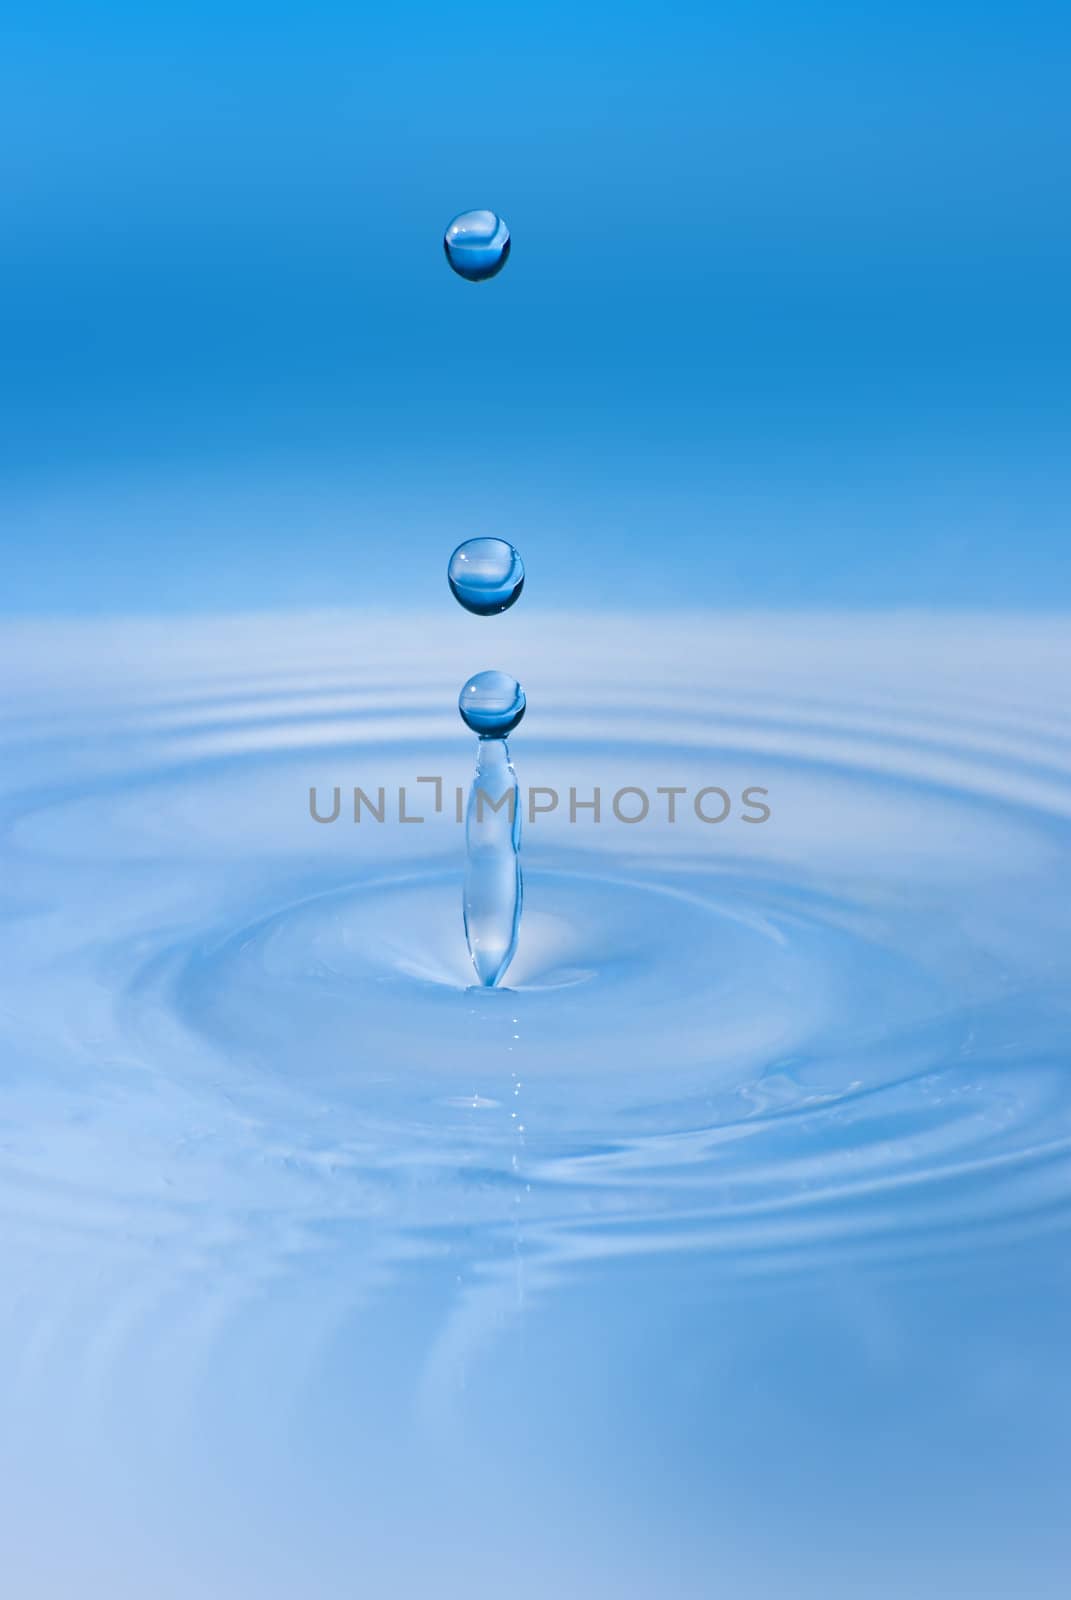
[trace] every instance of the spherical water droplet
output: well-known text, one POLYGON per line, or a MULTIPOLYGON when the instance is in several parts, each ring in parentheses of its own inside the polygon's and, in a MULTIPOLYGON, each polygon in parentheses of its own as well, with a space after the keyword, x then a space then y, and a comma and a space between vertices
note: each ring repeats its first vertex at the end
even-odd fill
POLYGON ((455 598, 470 612, 483 616, 499 613, 509 608, 518 598, 523 587, 525 575, 523 562, 517 550, 506 541, 495 538, 478 538, 464 542, 453 552, 448 565, 448 580, 455 598))
POLYGON ((506 223, 491 210, 476 210, 460 214, 451 221, 444 234, 444 249, 451 267, 460 275, 471 282, 486 280, 496 275, 505 264, 510 252, 510 234, 506 223))
POLYGON ((459 710, 465 724, 482 738, 503 738, 519 724, 525 712, 526 700, 520 684, 507 674, 493 670, 482 672, 467 680, 459 696, 459 710))

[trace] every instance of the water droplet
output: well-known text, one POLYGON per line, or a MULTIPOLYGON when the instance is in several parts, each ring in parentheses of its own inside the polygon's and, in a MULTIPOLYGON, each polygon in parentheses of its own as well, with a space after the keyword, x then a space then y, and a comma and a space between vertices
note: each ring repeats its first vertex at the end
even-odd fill
POLYGON ((475 210, 457 215, 447 227, 444 237, 444 249, 451 267, 461 276, 470 281, 482 281, 495 276, 505 264, 510 252, 510 234, 506 223, 491 210, 475 210))
POLYGON ((520 684, 510 676, 498 671, 483 671, 467 681, 460 692, 458 704, 460 713, 467 726, 483 739, 502 739, 520 723, 526 708, 526 699, 520 684))
POLYGON ((462 543, 453 553, 448 564, 448 580, 454 596, 464 608, 475 614, 484 616, 499 613, 509 608, 518 598, 524 585, 525 574, 523 562, 517 550, 506 541, 496 538, 475 538, 462 543))

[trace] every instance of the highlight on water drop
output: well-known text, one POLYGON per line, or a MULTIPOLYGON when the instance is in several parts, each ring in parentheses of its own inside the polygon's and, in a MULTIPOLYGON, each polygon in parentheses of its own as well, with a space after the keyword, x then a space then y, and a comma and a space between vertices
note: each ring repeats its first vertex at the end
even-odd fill
POLYGON ((459 712, 465 724, 482 739, 501 739, 514 730, 523 718, 526 708, 526 697, 520 684, 509 675, 499 671, 489 670, 477 674, 466 681, 459 695, 459 712))
POLYGON ((449 264, 457 274, 469 281, 476 282, 492 278, 503 268, 510 253, 510 232, 504 220, 491 210, 481 209, 461 213, 450 222, 444 234, 444 250, 449 264))
POLYGON ((497 538, 482 537, 466 541, 455 549, 448 564, 448 580, 452 593, 463 607, 476 615, 487 616, 505 611, 519 598, 525 582, 525 568, 519 552, 507 541, 497 538))

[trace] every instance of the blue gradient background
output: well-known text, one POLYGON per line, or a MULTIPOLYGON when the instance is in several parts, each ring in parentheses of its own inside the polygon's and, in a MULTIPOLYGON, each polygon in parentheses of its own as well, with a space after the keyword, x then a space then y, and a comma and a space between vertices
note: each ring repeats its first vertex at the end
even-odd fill
POLYGON ((9 21, 0 67, 1 522, 8 554, 1 606, 10 613, 231 609, 298 604, 440 604, 444 554, 461 535, 502 531, 521 544, 533 574, 528 605, 691 605, 1062 607, 1071 597, 1067 540, 1071 123, 1065 85, 1071 22, 1057 5, 867 6, 392 7, 34 7, 9 21), (470 204, 498 207, 513 227, 514 258, 494 284, 473 287, 451 277, 439 249, 444 222, 470 204))
MULTIPOLYGON (((0 58, 0 644, 10 705, 1 748, 0 1173, 5 1300, 0 1306, 0 1541, 17 1598, 453 1595, 894 1600, 1065 1596, 1071 1289, 1065 1244, 1067 834, 1071 713, 1059 615, 1071 608, 1068 283, 1071 264, 1071 16, 1056 4, 976 5, 253 6, 38 5, 6 18, 0 58), (517 1168, 434 1173, 439 1146, 398 1137, 398 1186, 363 1196, 364 1169, 326 1160, 377 1135, 348 1086, 254 1078, 252 1122, 230 1103, 238 1067, 168 1050, 182 1013, 141 994, 148 959, 215 979, 222 942, 367 868, 347 833, 311 829, 307 785, 364 778, 376 737, 405 776, 426 770, 423 741, 468 761, 452 708, 481 627, 449 599, 444 566, 454 543, 502 533, 522 549, 529 583, 508 623, 530 697, 526 772, 575 718, 603 719, 611 757, 626 695, 648 721, 706 717, 710 781, 739 740, 755 782, 773 770, 779 829, 761 837, 774 884, 883 891, 925 954, 935 928, 950 947, 948 1038, 964 1019, 963 1074, 980 1017, 979 1107, 967 1153, 1006 1137, 1023 1166, 1022 1230, 990 1239, 1003 1192, 985 1165, 945 1191, 889 1199, 886 1225, 918 1231, 920 1264, 887 1260, 863 1210, 854 1251, 808 1271, 807 1211, 786 1235, 800 1268, 741 1285, 709 1251, 539 1262, 538 1193, 521 1213, 525 1247, 475 1223, 436 1260, 375 1254, 425 1226, 512 1208, 517 1168), (442 260, 442 227, 470 205, 500 209, 514 233, 510 265, 492 284, 461 283, 442 260), (415 729, 390 735, 390 695, 349 644, 373 611, 415 729), (708 661, 675 636, 679 605, 710 620, 708 661), (591 611, 625 649, 592 668, 591 611), (855 613, 899 608, 936 614, 876 623, 855 613), (99 626, 100 616, 152 613, 167 622, 99 626), (317 612, 233 625, 231 612, 317 612)), ((860 1144, 860 1181, 902 1142, 927 1179, 943 1124, 920 1089, 918 1135, 894 1113, 860 1144)), ((597 1234, 600 1202, 580 1188, 575 1214, 597 1234)), ((736 1200, 716 1153, 702 1179, 736 1200)))

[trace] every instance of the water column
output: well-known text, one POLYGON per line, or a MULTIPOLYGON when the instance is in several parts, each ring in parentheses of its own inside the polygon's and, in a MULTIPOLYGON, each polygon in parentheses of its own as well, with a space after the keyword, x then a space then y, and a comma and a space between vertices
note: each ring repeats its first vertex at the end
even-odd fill
MULTIPOLYGON (((522 905, 519 790, 505 737, 520 724, 527 704, 520 683, 504 672, 484 670, 466 682, 457 701, 462 719, 478 736, 476 767, 466 815, 467 864, 463 902, 464 924, 469 951, 480 983, 490 987, 501 981, 516 949, 522 905)), ((490 617, 511 608, 524 588, 525 574, 521 556, 509 542, 495 538, 479 538, 464 542, 452 553, 448 568, 448 582, 457 602, 474 615, 490 617)))
POLYGON ((523 897, 520 855, 521 819, 519 790, 505 735, 516 727, 525 713, 525 697, 520 685, 506 674, 492 671, 480 673, 465 684, 459 697, 459 710, 465 723, 478 734, 476 765, 466 813, 467 860, 463 900, 464 925, 469 951, 480 983, 489 987, 498 983, 508 968, 517 945, 523 897))

